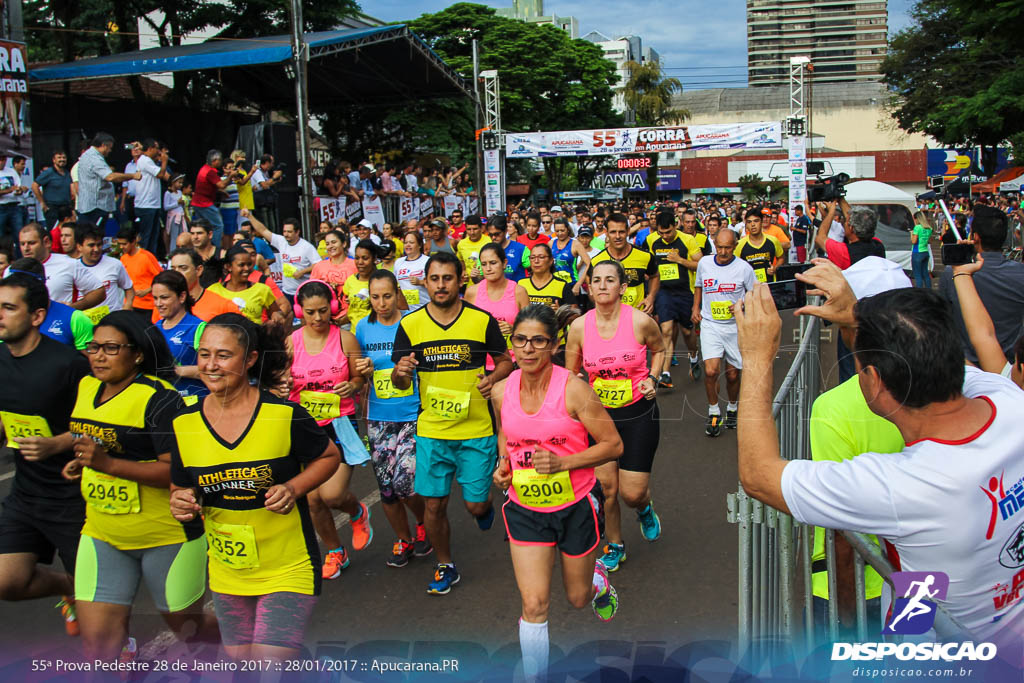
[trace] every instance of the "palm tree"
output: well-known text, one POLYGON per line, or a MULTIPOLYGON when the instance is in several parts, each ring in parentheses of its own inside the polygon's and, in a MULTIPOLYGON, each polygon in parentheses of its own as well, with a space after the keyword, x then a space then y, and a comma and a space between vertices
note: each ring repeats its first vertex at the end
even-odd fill
POLYGON ((690 115, 689 111, 672 107, 672 99, 674 94, 682 91, 682 84, 678 79, 665 76, 660 63, 652 61, 642 64, 631 60, 623 64, 630 76, 623 88, 623 94, 626 107, 635 113, 637 124, 643 126, 670 125, 684 122, 690 115))
MULTIPOLYGON (((690 111, 672 107, 673 95, 683 89, 680 81, 673 77, 666 77, 659 62, 652 61, 642 64, 630 59, 623 66, 631 74, 623 89, 625 106, 634 113, 637 126, 655 126, 679 124, 690 117, 690 111)), ((649 195, 653 200, 657 195, 657 153, 648 154, 652 162, 647 173, 649 195)))

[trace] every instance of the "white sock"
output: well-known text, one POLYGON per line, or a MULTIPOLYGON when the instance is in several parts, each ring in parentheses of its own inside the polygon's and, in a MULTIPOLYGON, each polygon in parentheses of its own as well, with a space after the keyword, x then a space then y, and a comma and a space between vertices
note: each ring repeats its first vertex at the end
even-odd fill
POLYGON ((720 408, 717 403, 712 405, 709 405, 708 412, 709 415, 715 415, 720 416, 721 414, 720 408))
POLYGON ((734 411, 732 412, 738 411, 738 402, 728 402, 727 410, 730 411, 734 411))
POLYGON ((693 363, 697 362, 697 354, 693 353, 687 355, 689 355, 689 360, 692 364, 693 363))
POLYGON ((519 635, 522 654, 524 679, 529 682, 536 681, 541 673, 546 673, 548 665, 549 649, 548 622, 538 623, 527 622, 521 618, 519 622, 519 635))

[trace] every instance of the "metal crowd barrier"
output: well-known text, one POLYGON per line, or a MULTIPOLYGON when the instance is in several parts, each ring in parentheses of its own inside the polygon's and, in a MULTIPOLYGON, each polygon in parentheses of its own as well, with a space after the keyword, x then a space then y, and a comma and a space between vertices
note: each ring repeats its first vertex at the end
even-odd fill
MULTIPOLYGON (((738 524, 738 641, 740 655, 749 654, 753 661, 765 661, 766 657, 792 651, 802 636, 808 652, 815 648, 823 630, 833 642, 839 637, 835 530, 824 530, 829 594, 827 624, 816 632, 813 607, 812 578, 813 526, 797 523, 791 516, 751 498, 739 485, 736 493, 727 494, 728 522, 738 524)), ((820 321, 812 316, 801 319, 801 339, 796 355, 773 401, 773 414, 778 430, 782 457, 788 460, 811 458, 809 428, 812 404, 821 391, 820 350, 820 321)), ((856 636, 861 641, 882 639, 878 634, 869 634, 864 575, 865 564, 870 565, 891 586, 892 566, 867 535, 845 531, 839 531, 853 548, 856 602, 856 636)), ((939 605, 934 628, 940 638, 963 637, 966 631, 939 605)))
MULTIPOLYGON (((415 198, 418 204, 415 217, 425 221, 433 216, 446 216, 444 197, 436 197, 420 194, 415 198), (429 209, 424 210, 423 200, 430 200, 429 209)), ((393 195, 381 195, 380 200, 385 222, 398 225, 401 218, 401 203, 403 198, 393 195)), ((333 201, 330 197, 318 196, 313 199, 318 221, 326 219, 333 223, 337 222, 332 211, 329 217, 320 209, 333 201)), ((362 207, 355 209, 347 203, 344 217, 351 224, 363 217, 362 207)), ((468 201, 460 207, 465 215, 472 213, 468 201)), ((472 198, 472 204, 479 212, 479 203, 476 198, 472 198)))

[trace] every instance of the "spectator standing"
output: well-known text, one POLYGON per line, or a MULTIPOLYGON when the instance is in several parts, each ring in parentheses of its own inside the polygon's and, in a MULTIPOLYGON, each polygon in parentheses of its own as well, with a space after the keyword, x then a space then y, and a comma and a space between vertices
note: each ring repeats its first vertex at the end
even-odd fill
POLYGON ((112 171, 106 160, 114 146, 114 139, 109 133, 99 132, 93 139, 90 147, 83 152, 78 163, 78 184, 77 211, 79 219, 102 227, 104 222, 111 217, 115 209, 115 191, 113 183, 141 179, 141 174, 137 172, 130 174, 112 171))
POLYGON ((24 224, 21 209, 21 194, 23 190, 21 183, 21 175, 13 166, 13 158, 7 157, 5 152, 0 152, 0 163, 5 164, 0 171, 0 239, 14 239, 24 224))
POLYGON ((283 168, 274 168, 275 164, 274 156, 265 153, 260 159, 259 167, 251 176, 251 185, 253 190, 255 213, 260 222, 274 233, 278 228, 277 205, 277 193, 275 187, 283 180, 283 168))
POLYGON ((220 150, 212 149, 207 152, 206 163, 198 172, 195 186, 191 201, 191 208, 196 216, 203 219, 212 229, 212 242, 217 248, 221 248, 224 231, 223 219, 219 210, 215 205, 218 191, 224 190, 228 184, 229 179, 220 177, 220 169, 223 164, 223 158, 220 150))
POLYGON ((796 250, 796 262, 801 264, 807 262, 807 252, 806 247, 808 236, 813 229, 813 226, 809 217, 804 214, 804 210, 802 205, 798 205, 794 208, 795 220, 791 229, 793 238, 793 245, 796 250))
POLYGON ((163 209, 165 213, 165 223, 166 227, 165 236, 168 253, 172 250, 177 242, 178 236, 188 229, 184 208, 185 202, 182 191, 184 175, 177 175, 171 179, 168 187, 163 196, 163 209))
MULTIPOLYGON (((120 213, 123 217, 123 222, 134 222, 136 217, 134 209, 135 207, 135 198, 137 193, 138 187, 137 183, 141 178, 134 180, 130 180, 121 186, 121 196, 119 206, 120 213)), ((143 148, 142 143, 136 141, 131 143, 130 151, 131 159, 125 166, 125 173, 131 175, 136 174, 139 170, 138 165, 138 161, 143 152, 143 148)))
POLYGON ((18 193, 20 202, 21 216, 21 224, 24 225, 28 223, 30 219, 30 215, 35 199, 31 190, 34 183, 27 167, 27 157, 21 156, 12 157, 10 164, 19 175, 21 191, 18 193))
POLYGON ((71 186, 72 182, 67 163, 67 154, 62 150, 57 150, 52 154, 51 165, 43 170, 32 184, 32 190, 42 209, 46 227, 51 228, 59 221, 62 214, 70 215, 72 206, 71 186))
MULTIPOLYGON (((236 149, 231 153, 230 158, 235 163, 236 175, 235 181, 238 191, 238 210, 245 209, 252 211, 255 207, 253 189, 251 179, 259 167, 254 163, 247 171, 246 166, 247 157, 245 152, 240 149, 236 149)), ((238 225, 241 226, 241 219, 238 215, 238 225)))
POLYGON ((146 138, 141 145, 142 152, 135 161, 136 167, 141 176, 140 180, 135 181, 135 192, 133 200, 135 217, 140 247, 153 254, 157 253, 160 235, 160 214, 162 207, 161 180, 169 180, 170 176, 167 171, 168 155, 154 138, 146 138))

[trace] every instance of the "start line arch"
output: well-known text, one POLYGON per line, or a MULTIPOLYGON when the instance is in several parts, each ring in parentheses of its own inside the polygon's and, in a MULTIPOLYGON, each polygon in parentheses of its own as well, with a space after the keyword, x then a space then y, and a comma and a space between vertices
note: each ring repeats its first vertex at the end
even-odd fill
POLYGON ((519 133, 505 133, 498 148, 484 150, 485 196, 488 214, 504 210, 504 159, 636 154, 694 150, 731 149, 757 149, 770 150, 782 148, 783 125, 777 121, 763 121, 748 123, 616 128, 566 131, 519 133))

